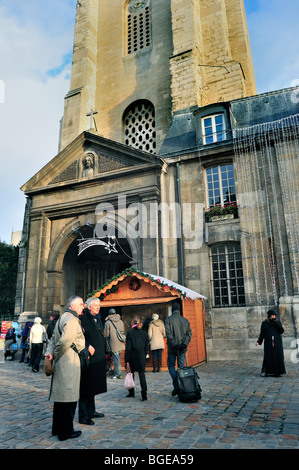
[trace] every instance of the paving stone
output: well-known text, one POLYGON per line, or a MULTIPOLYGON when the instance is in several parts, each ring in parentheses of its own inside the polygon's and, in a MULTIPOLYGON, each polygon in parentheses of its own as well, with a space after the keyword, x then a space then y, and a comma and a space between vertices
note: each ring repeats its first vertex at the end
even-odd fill
POLYGON ((246 449, 298 449, 299 423, 299 385, 297 364, 287 364, 287 376, 279 378, 263 378, 259 377, 260 365, 250 361, 216 362, 205 364, 197 368, 203 392, 202 398, 198 403, 186 404, 179 402, 178 398, 171 396, 172 386, 169 374, 166 370, 156 375, 150 372, 146 374, 148 385, 148 401, 142 402, 140 398, 140 388, 137 380, 135 399, 129 399, 123 385, 124 380, 107 379, 108 393, 96 396, 97 410, 105 413, 105 418, 96 421, 94 426, 79 425, 77 411, 74 424, 75 429, 79 429, 83 432, 79 438, 61 442, 51 434, 53 404, 48 400, 50 381, 41 371, 36 375, 23 364, 14 361, 0 364, 0 449, 102 449, 106 451, 113 449, 128 449, 132 450, 160 449, 164 451, 168 449, 246 449))

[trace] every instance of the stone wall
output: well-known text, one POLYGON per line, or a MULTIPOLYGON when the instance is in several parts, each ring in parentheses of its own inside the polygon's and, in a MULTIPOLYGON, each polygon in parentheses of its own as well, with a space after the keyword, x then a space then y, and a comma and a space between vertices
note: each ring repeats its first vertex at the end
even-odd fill
POLYGON ((150 0, 151 45, 132 54, 127 53, 127 2, 116 0, 107 3, 99 0, 82 0, 77 6, 73 60, 71 76, 70 90, 66 97, 61 140, 61 150, 83 131, 90 128, 89 119, 86 115, 92 108, 98 112, 95 116, 96 128, 101 136, 123 143, 123 114, 129 105, 139 99, 151 101, 155 109, 155 121, 158 152, 169 129, 173 113, 194 106, 204 106, 215 102, 232 100, 256 93, 253 69, 243 0, 203 0, 199 1, 187 0, 150 0))

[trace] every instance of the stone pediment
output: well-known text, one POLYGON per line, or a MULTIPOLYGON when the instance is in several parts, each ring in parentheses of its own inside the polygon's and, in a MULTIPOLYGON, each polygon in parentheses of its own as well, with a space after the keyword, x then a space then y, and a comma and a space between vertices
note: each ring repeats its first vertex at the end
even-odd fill
POLYGON ((81 134, 47 164, 26 183, 20 189, 26 193, 63 185, 67 183, 78 183, 95 179, 110 175, 119 176, 120 172, 134 170, 140 168, 143 172, 145 167, 162 166, 162 160, 156 156, 108 139, 106 139, 91 131, 86 131, 81 134))

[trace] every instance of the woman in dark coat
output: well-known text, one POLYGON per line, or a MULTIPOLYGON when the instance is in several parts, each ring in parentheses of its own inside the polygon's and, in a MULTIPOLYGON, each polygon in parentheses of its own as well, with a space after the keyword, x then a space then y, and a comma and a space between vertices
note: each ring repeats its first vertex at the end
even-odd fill
MULTIPOLYGON (((28 341, 30 334, 30 329, 33 325, 33 322, 26 322, 24 327, 21 333, 21 340, 20 349, 22 350, 21 357, 19 363, 24 362, 25 358, 26 352, 28 353, 29 349, 29 341, 28 341)), ((27 363, 29 362, 29 358, 27 358, 27 363)))
MULTIPOLYGON (((142 401, 147 400, 147 384, 145 376, 146 361, 146 357, 148 350, 148 346, 149 342, 148 333, 142 329, 143 324, 139 317, 135 317, 132 322, 132 328, 127 334, 126 339, 125 360, 126 370, 128 363, 134 378, 134 372, 138 372, 141 387, 141 391, 142 401)), ((129 390, 128 397, 134 397, 135 395, 134 388, 129 390)))
POLYGON ((286 373, 284 359, 282 340, 281 336, 284 330, 280 322, 276 318, 276 313, 272 310, 270 310, 266 313, 268 318, 264 321, 262 323, 259 337, 255 345, 260 345, 264 342, 264 357, 261 374, 262 376, 273 375, 277 377, 286 373))
POLYGON ((91 298, 86 303, 87 307, 80 319, 83 332, 90 355, 89 367, 81 370, 80 392, 79 409, 79 423, 93 425, 94 423, 91 418, 103 417, 103 414, 95 411, 95 395, 107 392, 106 371, 106 364, 105 341, 102 327, 97 321, 97 316, 100 309, 100 300, 97 298, 91 298))

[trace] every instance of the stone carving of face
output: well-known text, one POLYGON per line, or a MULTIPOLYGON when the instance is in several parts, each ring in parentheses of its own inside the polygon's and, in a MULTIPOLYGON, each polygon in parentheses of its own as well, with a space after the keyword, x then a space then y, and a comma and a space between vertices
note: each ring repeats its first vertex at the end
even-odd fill
POLYGON ((93 160, 91 156, 87 155, 84 161, 84 164, 86 169, 91 168, 93 168, 93 160))

